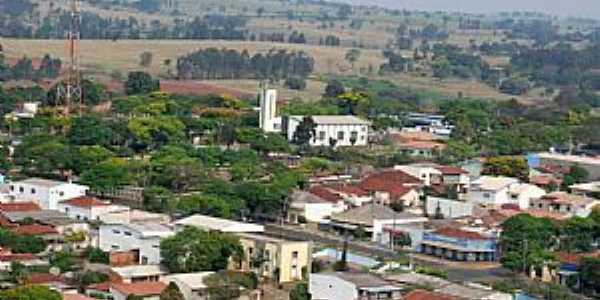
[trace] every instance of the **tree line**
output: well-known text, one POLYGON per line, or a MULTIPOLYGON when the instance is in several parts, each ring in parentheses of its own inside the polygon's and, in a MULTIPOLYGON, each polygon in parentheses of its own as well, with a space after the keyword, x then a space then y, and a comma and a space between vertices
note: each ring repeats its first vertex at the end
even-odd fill
POLYGON ((45 55, 41 61, 37 69, 34 66, 32 59, 27 57, 20 58, 14 65, 9 65, 5 60, 4 56, 0 53, 0 81, 13 80, 36 80, 44 78, 55 78, 59 76, 62 65, 62 61, 58 58, 54 58, 49 55, 45 55))
POLYGON ((233 49, 226 49, 208 48, 199 50, 179 58, 177 62, 177 69, 179 77, 183 79, 199 79, 203 80, 222 79, 268 79, 277 80, 295 77, 300 78, 307 78, 313 71, 315 62, 313 58, 304 52, 288 51, 284 49, 273 49, 265 53, 257 53, 251 56, 247 50, 240 51, 233 49))

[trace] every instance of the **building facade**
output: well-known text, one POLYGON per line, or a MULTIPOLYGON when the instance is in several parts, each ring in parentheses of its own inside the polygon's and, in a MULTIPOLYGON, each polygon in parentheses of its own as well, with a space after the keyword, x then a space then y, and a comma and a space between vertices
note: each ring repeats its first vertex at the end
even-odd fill
POLYGON ((432 232, 425 232, 422 239, 420 252, 426 254, 446 259, 460 261, 496 261, 498 258, 498 245, 496 237, 486 236, 478 232, 466 231, 461 229, 446 227, 448 228, 442 228, 432 232))
POLYGON ((31 201, 37 203, 42 209, 57 210, 59 202, 78 197, 85 196, 89 188, 89 187, 68 182, 63 182, 37 178, 31 178, 25 180, 13 182, 9 184, 9 193, 15 201, 31 201))
POLYGON ((132 251, 137 253, 139 258, 138 263, 143 265, 152 264, 158 264, 161 262, 160 249, 160 243, 161 239, 174 235, 174 232, 169 228, 163 225, 157 224, 138 224, 133 223, 129 224, 109 224, 101 225, 99 231, 99 248, 107 252, 115 252, 132 251))
POLYGON ((370 122, 357 117, 348 115, 344 116, 329 116, 324 115, 320 116, 284 116, 282 122, 282 127, 289 141, 292 141, 298 125, 302 122, 305 117, 311 117, 316 125, 315 134, 310 141, 310 146, 331 146, 332 144, 337 147, 340 146, 344 147, 353 146, 364 146, 368 145, 369 132, 370 122))

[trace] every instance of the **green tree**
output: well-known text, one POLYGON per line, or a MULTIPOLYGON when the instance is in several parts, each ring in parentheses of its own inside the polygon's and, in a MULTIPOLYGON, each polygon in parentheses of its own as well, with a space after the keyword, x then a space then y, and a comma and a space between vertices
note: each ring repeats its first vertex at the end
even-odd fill
POLYGON ((176 273, 186 273, 204 271, 213 271, 224 270, 232 258, 238 260, 243 257, 243 249, 238 239, 232 235, 216 232, 206 232, 194 227, 187 227, 173 236, 162 240, 160 244, 161 254, 164 258, 164 262, 171 272, 176 273))
POLYGON ((501 243, 503 254, 501 262, 507 268, 517 271, 526 271, 530 266, 541 267, 544 262, 553 258, 551 250, 556 244, 556 239, 558 231, 557 227, 551 220, 536 218, 527 214, 520 214, 506 220, 502 225, 501 243))
POLYGON ((81 176, 81 182, 87 185, 89 185, 92 190, 103 193, 106 192, 110 192, 132 182, 132 176, 128 169, 128 164, 126 160, 119 158, 113 158, 98 164, 83 172, 81 176))
POLYGON ((573 217, 565 222, 561 227, 561 248, 569 252, 588 252, 594 249, 592 245, 595 239, 594 234, 595 227, 598 225, 590 218, 573 217))
POLYGON ((361 51, 358 49, 351 49, 347 51, 345 55, 345 59, 350 63, 353 70, 354 70, 355 66, 355 64, 359 59, 361 55, 361 51))
POLYGON ((431 65, 433 70, 433 76, 440 79, 441 80, 446 78, 450 76, 452 71, 451 65, 447 58, 442 56, 443 57, 438 57, 433 61, 431 65))
POLYGON ((488 158, 485 162, 483 166, 482 174, 486 175, 501 176, 514 177, 518 178, 523 181, 527 182, 529 177, 529 168, 526 160, 522 157, 504 156, 494 157, 488 158))
POLYGON ((151 186, 144 189, 143 196, 143 205, 145 209, 154 212, 164 213, 172 211, 174 207, 175 202, 173 193, 168 189, 164 187, 160 186, 151 186))
POLYGON ((300 146, 306 147, 310 144, 310 140, 316 138, 316 128, 317 126, 311 116, 305 116, 301 122, 298 125, 293 135, 293 143, 300 146))
POLYGON ((161 293, 159 299, 162 300, 185 300, 185 299, 179 288, 175 283, 171 282, 161 293))
POLYGON ((139 72, 132 72, 128 74, 128 78, 125 84, 125 91, 127 95, 144 94, 160 90, 160 84, 159 80, 153 79, 151 75, 147 73, 137 71, 139 72))
POLYGON ((105 252, 98 248, 90 247, 88 247, 85 252, 84 255, 88 260, 90 263, 109 264, 109 257, 108 253, 105 252))
POLYGON ((156 116, 152 117, 137 117, 129 120, 127 127, 135 139, 135 143, 142 149, 156 149, 165 144, 178 142, 183 140, 185 136, 184 133, 185 126, 178 118, 167 116, 156 116))
POLYGON ((330 80, 325 88, 324 96, 327 97, 336 97, 340 95, 346 93, 345 88, 342 82, 338 80, 330 80))
POLYGON ((88 271, 84 273, 79 277, 79 283, 83 286, 87 286, 93 284, 101 283, 110 281, 109 280, 109 276, 106 274, 98 272, 90 271, 88 271))
POLYGON ((81 117, 75 118, 68 134, 68 139, 71 144, 80 145, 89 145, 87 146, 96 145, 109 146, 113 138, 113 132, 109 125, 98 116, 92 115, 86 115, 81 117))
POLYGON ((10 269, 8 273, 8 277, 10 282, 20 285, 24 283, 27 278, 29 273, 26 266, 21 263, 13 261, 10 265, 10 269))
POLYGON ((55 253, 51 256, 49 261, 51 266, 54 267, 59 268, 62 273, 72 271, 74 266, 75 266, 75 260, 72 254, 71 253, 62 251, 63 252, 59 252, 55 253))
POLYGON ((62 300, 62 296, 58 292, 50 290, 48 287, 40 285, 28 285, 5 290, 0 293, 0 299, 5 300, 62 300))
POLYGON ((580 268, 580 274, 584 291, 593 293, 594 294, 600 294, 600 258, 583 258, 580 268))
POLYGON ((564 190, 567 190, 571 185, 585 182, 589 176, 589 172, 584 168, 577 164, 571 166, 568 174, 565 175, 562 182, 562 186, 564 190))
POLYGON ((82 146, 77 149, 73 153, 73 158, 72 156, 73 164, 73 170, 78 174, 90 169, 95 166, 112 158, 114 158, 114 154, 109 150, 99 145, 92 146, 82 146))
POLYGON ((307 283, 303 282, 296 284, 292 290, 290 290, 289 295, 290 300, 310 300, 311 296, 308 291, 308 287, 307 283))

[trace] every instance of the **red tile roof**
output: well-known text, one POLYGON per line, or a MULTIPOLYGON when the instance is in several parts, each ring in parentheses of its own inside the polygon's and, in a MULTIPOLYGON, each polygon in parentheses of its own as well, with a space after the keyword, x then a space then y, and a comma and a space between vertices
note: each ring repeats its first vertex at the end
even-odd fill
POLYGON ((110 290, 110 283, 108 282, 104 282, 102 283, 93 284, 88 286, 87 285, 87 289, 91 289, 99 291, 109 292, 110 290))
POLYGON ((32 260, 36 258, 36 256, 32 254, 28 253, 23 253, 21 254, 16 254, 0 255, 0 261, 4 262, 21 261, 32 260))
POLYGON ((63 293, 62 296, 63 298, 61 299, 66 300, 96 300, 96 298, 92 298, 81 294, 75 294, 63 293))
POLYGON ((42 209, 35 203, 31 202, 18 202, 16 203, 4 203, 0 204, 0 212, 15 212, 34 211, 38 211, 42 209))
POLYGON ((56 282, 64 282, 64 280, 61 276, 55 275, 48 273, 30 273, 26 281, 29 284, 44 284, 56 282))
POLYGON ((585 258, 600 258, 600 251, 596 251, 598 252, 586 253, 578 253, 560 252, 556 254, 556 256, 561 263, 571 264, 575 265, 579 265, 580 264, 582 259, 585 258))
POLYGON ((476 232, 467 231, 456 228, 450 227, 445 227, 440 229, 439 229, 434 232, 436 234, 446 236, 448 237, 459 238, 475 240, 485 240, 489 239, 476 232))
POLYGON ((399 170, 391 170, 387 171, 384 171, 370 175, 363 179, 359 185, 360 188, 366 191, 372 191, 389 192, 391 197, 397 198, 403 196, 412 189, 406 185, 414 185, 422 183, 419 179, 399 170))
POLYGON ((84 197, 79 197, 71 199, 64 201, 60 202, 63 204, 80 207, 85 207, 87 208, 97 206, 105 206, 110 205, 110 203, 105 201, 102 201, 96 198, 83 196, 84 197))
POLYGON ((19 235, 43 235, 58 234, 58 233, 54 227, 46 225, 34 224, 30 225, 22 225, 12 229, 13 232, 19 235))
POLYGON ((539 175, 531 176, 528 181, 532 184, 539 186, 547 186, 553 183, 557 185, 561 184, 562 180, 555 178, 551 175, 547 174, 543 175, 539 175))
POLYGON ((469 173, 461 168, 453 166, 439 166, 435 168, 441 172, 443 173, 441 174, 448 175, 456 175, 467 174, 469 173))
POLYGON ((369 194, 368 192, 355 185, 345 185, 340 184, 336 185, 330 185, 329 187, 341 193, 348 195, 354 195, 360 197, 368 196, 369 194))
POLYGON ((328 188, 324 186, 320 185, 316 186, 313 186, 307 191, 312 194, 317 196, 322 199, 329 202, 337 202, 343 200, 341 196, 333 192, 328 188))
POLYGON ((158 295, 168 286, 162 282, 137 282, 135 283, 115 283, 111 285, 111 288, 117 290, 123 294, 127 296, 132 294, 139 296, 147 296, 158 295))
POLYGON ((413 291, 406 295, 403 299, 406 300, 455 300, 455 298, 431 292, 424 290, 420 290, 418 289, 413 291))

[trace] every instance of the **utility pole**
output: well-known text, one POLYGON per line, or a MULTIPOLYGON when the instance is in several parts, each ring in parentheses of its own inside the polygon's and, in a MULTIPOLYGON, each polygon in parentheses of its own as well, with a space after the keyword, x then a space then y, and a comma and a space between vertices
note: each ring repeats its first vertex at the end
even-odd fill
POLYGON ((80 115, 82 112, 82 100, 83 98, 81 84, 81 79, 79 65, 79 43, 81 35, 80 32, 81 27, 80 0, 71 0, 70 4, 71 14, 70 24, 67 39, 68 39, 67 43, 70 63, 66 79, 63 83, 58 85, 57 92, 57 96, 58 102, 62 102, 64 106, 63 114, 66 116, 70 116, 71 107, 74 103, 78 105, 80 115))

